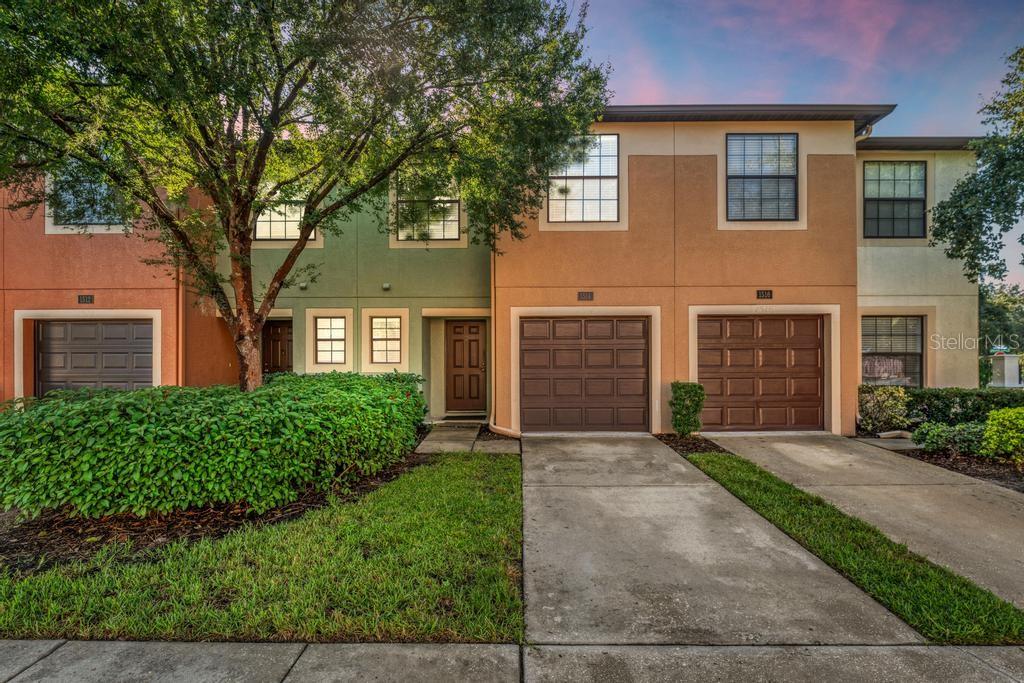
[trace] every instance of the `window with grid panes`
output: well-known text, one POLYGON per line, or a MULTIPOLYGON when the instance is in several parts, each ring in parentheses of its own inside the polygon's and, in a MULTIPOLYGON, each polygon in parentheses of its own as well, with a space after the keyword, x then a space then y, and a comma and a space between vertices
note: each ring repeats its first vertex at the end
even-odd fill
POLYGON ((582 159, 568 164, 549 177, 548 208, 548 222, 615 222, 619 220, 618 192, 618 134, 592 134, 586 136, 586 151, 582 159))
POLYGON ((865 238, 926 238, 926 161, 865 161, 863 169, 864 197, 864 220, 863 233, 865 238))
POLYGON ((861 320, 862 372, 862 383, 867 384, 921 387, 923 375, 923 348, 924 318, 920 316, 864 316, 861 320))
MULTIPOLYGON (((293 240, 299 237, 300 227, 303 214, 303 206, 299 204, 283 204, 278 206, 266 208, 256 219, 255 240, 293 240)), ((310 239, 315 239, 315 230, 311 235, 310 239)))
POLYGON ((727 134, 727 219, 731 221, 774 221, 797 220, 798 134, 727 134))
POLYGON ((371 362, 375 364, 399 364, 401 360, 401 318, 397 316, 385 316, 377 317, 370 317, 371 335, 371 362))
POLYGON ((342 316, 330 317, 317 317, 315 319, 316 364, 344 364, 346 360, 346 345, 347 339, 346 318, 342 316))
POLYGON ((399 223, 397 237, 399 241, 450 240, 460 240, 460 201, 456 199, 441 198, 431 201, 399 198, 397 217, 399 223))

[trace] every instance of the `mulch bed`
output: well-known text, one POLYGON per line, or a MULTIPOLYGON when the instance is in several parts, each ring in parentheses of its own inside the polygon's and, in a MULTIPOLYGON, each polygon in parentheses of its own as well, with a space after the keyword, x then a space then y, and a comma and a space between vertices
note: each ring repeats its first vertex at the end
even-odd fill
POLYGON ((1012 462, 976 456, 964 456, 945 453, 928 453, 918 450, 903 451, 898 454, 910 457, 953 471, 986 481, 1009 489, 1024 493, 1024 472, 1012 462))
POLYGON ((67 511, 53 511, 19 523, 10 515, 0 518, 0 567, 22 575, 38 572, 64 563, 88 559, 109 543, 130 541, 133 555, 144 561, 151 551, 176 541, 193 541, 219 538, 243 526, 275 524, 295 519, 312 510, 325 507, 332 497, 353 500, 396 478, 403 473, 430 460, 432 456, 411 455, 374 477, 362 480, 343 491, 322 492, 311 488, 303 492, 296 501, 256 516, 245 504, 220 505, 140 518, 126 513, 95 519, 88 519, 70 515, 67 511))
POLYGON ((665 434, 655 434, 656 438, 675 450, 679 454, 684 455, 695 453, 718 452, 728 452, 726 449, 703 437, 695 435, 687 436, 682 436, 671 433, 665 434))
POLYGON ((477 439, 485 441, 518 441, 519 439, 491 431, 487 426, 483 426, 478 434, 477 439))

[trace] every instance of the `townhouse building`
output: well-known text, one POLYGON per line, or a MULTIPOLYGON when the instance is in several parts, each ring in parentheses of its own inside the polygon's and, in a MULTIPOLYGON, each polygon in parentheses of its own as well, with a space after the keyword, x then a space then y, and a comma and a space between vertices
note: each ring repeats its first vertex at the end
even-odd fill
MULTIPOLYGON (((522 240, 501 239, 498 254, 470 242, 458 197, 443 200, 443 212, 412 226, 392 226, 387 216, 370 211, 352 216, 338 234, 318 234, 301 259, 319 266, 320 277, 282 292, 264 334, 264 371, 408 371, 423 374, 431 418, 485 416, 497 431, 670 431, 669 389, 674 380, 700 381, 709 394, 703 417, 706 430, 826 430, 847 435, 855 431, 857 386, 863 382, 918 386, 976 386, 977 350, 940 342, 977 333, 977 286, 964 278, 959 265, 928 244, 929 211, 973 165, 966 138, 885 138, 873 132, 893 105, 611 106, 590 132, 587 158, 552 173, 547 200, 522 240)), ((0 261, 3 304, 3 397, 30 395, 59 386, 233 383, 236 364, 224 323, 190 294, 174 274, 140 263, 155 246, 105 226, 63 226, 43 209, 30 216, 4 211, 0 261)), ((285 209, 259 219, 253 261, 257 275, 270 272, 294 237, 298 216, 285 209)), ((394 195, 388 201, 423 201, 394 195)))

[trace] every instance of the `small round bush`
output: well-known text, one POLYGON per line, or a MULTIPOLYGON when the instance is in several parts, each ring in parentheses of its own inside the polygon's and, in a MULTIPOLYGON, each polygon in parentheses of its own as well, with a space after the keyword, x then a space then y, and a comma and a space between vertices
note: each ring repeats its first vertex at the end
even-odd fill
POLYGON ((1019 464, 1024 464, 1024 408, 1006 408, 993 411, 989 413, 985 426, 981 450, 982 454, 992 457, 1012 459, 1019 464))

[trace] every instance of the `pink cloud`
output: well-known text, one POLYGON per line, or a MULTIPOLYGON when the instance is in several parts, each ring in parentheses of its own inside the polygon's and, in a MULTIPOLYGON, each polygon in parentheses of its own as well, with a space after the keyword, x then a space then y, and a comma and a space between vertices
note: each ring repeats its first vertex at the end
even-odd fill
POLYGON ((948 54, 956 50, 973 20, 966 8, 936 3, 923 4, 909 0, 837 0, 828 3, 817 0, 713 0, 703 6, 710 11, 712 25, 725 31, 728 39, 770 52, 787 51, 804 51, 814 56, 837 61, 843 66, 843 75, 826 88, 825 95, 836 100, 869 100, 878 89, 879 75, 896 72, 910 73, 939 54, 948 54))

